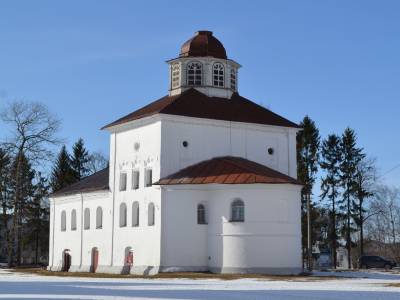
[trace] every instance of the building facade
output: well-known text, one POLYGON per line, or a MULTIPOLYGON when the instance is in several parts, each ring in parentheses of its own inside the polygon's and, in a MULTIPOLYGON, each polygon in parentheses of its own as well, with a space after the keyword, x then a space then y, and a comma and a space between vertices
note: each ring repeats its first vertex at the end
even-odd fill
POLYGON ((182 45, 179 57, 168 61, 170 72, 170 87, 169 94, 104 127, 110 134, 110 162, 109 167, 53 194, 51 200, 49 270, 59 270, 146 274, 177 271, 206 271, 228 273, 251 273, 296 274, 302 271, 301 250, 300 195, 301 186, 296 179, 296 134, 299 129, 297 125, 239 95, 238 90, 238 63, 228 58, 224 47, 209 31, 198 31, 195 36, 182 45))

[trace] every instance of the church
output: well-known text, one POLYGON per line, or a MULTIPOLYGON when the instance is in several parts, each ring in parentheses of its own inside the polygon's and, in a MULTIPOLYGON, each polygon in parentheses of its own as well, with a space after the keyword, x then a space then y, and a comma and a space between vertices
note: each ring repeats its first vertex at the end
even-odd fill
POLYGON ((223 44, 209 31, 199 31, 183 44, 178 57, 167 61, 169 68, 169 91, 167 95, 103 127, 110 135, 110 148, 109 167, 52 194, 50 200, 49 271, 89 272, 152 275, 161 272, 188 272, 298 274, 302 271, 300 199, 301 184, 296 180, 296 134, 301 128, 296 124, 240 95, 238 73, 241 65, 228 57, 223 44))

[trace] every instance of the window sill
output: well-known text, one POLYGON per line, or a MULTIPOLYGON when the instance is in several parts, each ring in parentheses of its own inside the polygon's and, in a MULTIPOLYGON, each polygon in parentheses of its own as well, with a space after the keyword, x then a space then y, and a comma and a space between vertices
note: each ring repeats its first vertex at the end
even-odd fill
POLYGON ((96 227, 96 229, 102 229, 102 227, 96 227))
POLYGON ((244 223, 244 220, 229 220, 229 223, 244 223))
POLYGON ((208 223, 196 223, 199 225, 208 225, 208 223))

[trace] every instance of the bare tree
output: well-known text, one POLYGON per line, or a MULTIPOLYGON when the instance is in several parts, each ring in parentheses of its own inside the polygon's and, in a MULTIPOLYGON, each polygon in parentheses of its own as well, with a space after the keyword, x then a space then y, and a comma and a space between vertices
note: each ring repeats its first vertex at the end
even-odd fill
POLYGON ((369 210, 376 213, 369 218, 366 223, 368 235, 370 239, 379 242, 380 245, 385 246, 390 246, 390 252, 385 249, 381 249, 386 252, 385 255, 389 254, 393 256, 400 256, 399 246, 400 230, 400 190, 397 188, 384 185, 379 185, 374 193, 374 196, 369 207, 369 210))
POLYGON ((354 183, 354 195, 353 206, 354 214, 353 218, 358 227, 359 235, 359 256, 361 257, 364 253, 364 224, 367 219, 378 212, 371 211, 367 212, 366 207, 367 202, 374 194, 373 192, 375 187, 377 178, 376 174, 375 159, 364 158, 357 166, 356 171, 354 183))
MULTIPOLYGON (((21 179, 21 169, 24 157, 33 163, 37 163, 42 160, 47 160, 52 156, 52 152, 49 148, 49 145, 59 144, 60 140, 55 137, 60 127, 60 121, 56 118, 48 111, 47 107, 39 103, 30 103, 21 101, 17 101, 8 105, 0 115, 1 119, 10 127, 11 132, 7 140, 3 143, 3 147, 13 154, 15 159, 14 185, 15 189, 12 206, 13 216, 13 223, 10 235, 10 239, 13 243, 16 239, 16 234, 20 236, 21 230, 19 225, 21 196, 20 191, 21 179)), ((13 245, 9 245, 8 250, 8 262, 11 266, 14 260, 13 245)), ((18 252, 21 251, 20 243, 22 242, 18 238, 17 243, 18 252)), ((20 264, 20 256, 17 252, 17 264, 20 264)))
POLYGON ((92 174, 97 172, 107 167, 109 162, 108 161, 106 157, 100 152, 96 151, 98 152, 93 152, 93 153, 89 155, 89 159, 88 164, 89 173, 92 174))

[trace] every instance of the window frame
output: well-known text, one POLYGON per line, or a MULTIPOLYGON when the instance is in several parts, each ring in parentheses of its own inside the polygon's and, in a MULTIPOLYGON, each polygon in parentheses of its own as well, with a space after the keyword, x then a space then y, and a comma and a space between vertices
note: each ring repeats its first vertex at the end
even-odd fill
POLYGON ((197 61, 192 61, 187 64, 186 69, 186 81, 188 86, 201 86, 203 83, 203 73, 204 75, 203 69, 203 65, 201 62, 197 61), (193 65, 193 74, 191 74, 192 68, 193 65))
POLYGON ((148 205, 148 226, 154 226, 155 224, 155 206, 153 202, 150 202, 148 205))
POLYGON ((139 189, 140 179, 140 171, 136 169, 135 169, 133 170, 132 170, 131 187, 132 190, 136 190, 139 189))
POLYGON ((145 170, 144 187, 151 187, 153 184, 153 177, 152 168, 146 168, 145 170))
POLYGON ((84 230, 90 230, 90 210, 87 206, 84 210, 84 230))
POLYGON ((128 190, 127 189, 127 172, 120 172, 119 185, 119 190, 120 192, 128 190), (124 181, 123 179, 124 177, 124 181))
POLYGON ((119 208, 119 226, 120 228, 127 227, 127 206, 125 202, 121 202, 119 208))
POLYGON ((132 204, 132 227, 139 227, 140 223, 140 206, 138 201, 134 201, 132 204), (136 219, 135 217, 136 215, 136 219))
POLYGON ((67 225, 66 218, 66 212, 67 211, 63 210, 61 212, 61 230, 62 232, 66 232, 67 225))
POLYGON ((212 70, 212 79, 213 87, 224 88, 225 86, 225 68, 223 64, 219 62, 215 62, 213 65, 212 70))
POLYGON ((245 204, 243 200, 238 198, 232 201, 230 207, 230 222, 244 222, 245 220, 245 204))
POLYGON ((72 209, 71 214, 71 231, 76 231, 77 229, 77 220, 76 209, 72 209))
POLYGON ((206 225, 208 224, 207 219, 207 209, 205 204, 203 203, 199 203, 197 206, 197 224, 200 225, 206 225))
POLYGON ((103 210, 101 206, 98 206, 96 209, 96 229, 102 229, 103 227, 103 210), (100 221, 99 223, 99 219, 100 217, 100 221))

